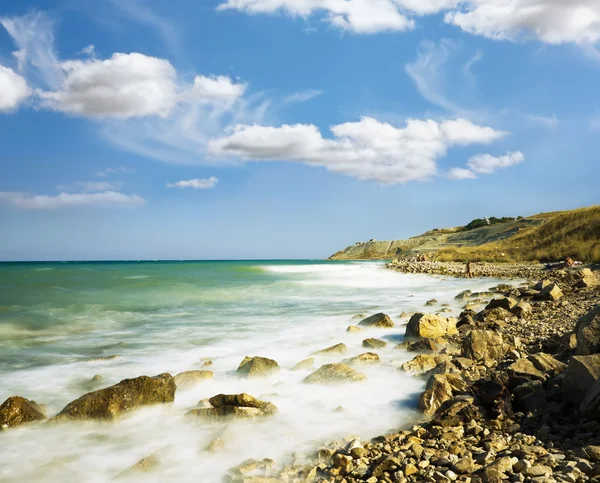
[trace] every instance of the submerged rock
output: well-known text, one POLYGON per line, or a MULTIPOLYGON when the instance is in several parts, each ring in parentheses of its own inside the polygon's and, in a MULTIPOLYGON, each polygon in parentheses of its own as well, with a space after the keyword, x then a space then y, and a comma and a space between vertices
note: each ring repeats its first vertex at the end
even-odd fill
POLYGON ((55 421, 88 419, 114 420, 126 412, 137 407, 146 405, 170 403, 174 401, 176 386, 174 379, 170 374, 162 374, 154 377, 144 376, 132 379, 126 379, 113 386, 86 394, 69 404, 56 416, 51 420, 55 421))
POLYGON ((316 352, 310 355, 322 355, 335 354, 339 354, 344 355, 347 351, 347 347, 345 344, 341 343, 316 352))
POLYGON ((304 379, 304 383, 315 384, 335 384, 353 382, 358 382, 367 379, 365 375, 356 371, 347 365, 345 364, 328 364, 323 366, 313 373, 304 379))
POLYGON ((442 317, 442 316, 431 314, 417 313, 411 317, 406 328, 405 337, 428 338, 436 338, 443 337, 447 335, 457 334, 456 323, 455 319, 442 317))
POLYGON ((276 361, 271 359, 260 357, 252 357, 246 356, 237 369, 237 373, 248 378, 254 378, 267 377, 279 371, 280 367, 276 361))
POLYGON ((22 425, 27 423, 45 419, 45 416, 42 407, 35 402, 19 396, 14 396, 8 398, 0 407, 0 429, 4 430, 22 425))
POLYGON ((368 364, 379 363, 380 361, 378 354, 369 352, 370 353, 364 353, 348 359, 342 361, 342 364, 350 365, 359 364, 368 364))
POLYGON ((347 328, 347 332, 352 333, 356 333, 363 332, 366 330, 362 328, 357 326, 350 326, 347 328))
POLYGON ((182 389, 188 389, 208 379, 212 379, 214 375, 212 371, 202 370, 194 370, 190 371, 186 371, 176 375, 174 379, 177 388, 182 389))
POLYGON ((373 327, 382 328, 394 328, 394 323, 388 315, 382 313, 378 313, 362 320, 359 324, 359 326, 373 327))
POLYGON ((295 371, 308 369, 312 369, 316 360, 312 357, 307 359, 306 359, 299 362, 294 366, 292 370, 295 371))
POLYGON ((388 345, 387 344, 386 342, 375 338, 371 338, 363 340, 362 345, 362 346, 366 348, 377 349, 384 348, 388 345))
POLYGON ((194 409, 188 412, 187 415, 209 420, 232 419, 242 419, 269 416, 277 413, 277 409, 275 405, 269 402, 262 401, 245 393, 241 394, 231 395, 220 394, 209 399, 212 408, 204 408, 194 409))

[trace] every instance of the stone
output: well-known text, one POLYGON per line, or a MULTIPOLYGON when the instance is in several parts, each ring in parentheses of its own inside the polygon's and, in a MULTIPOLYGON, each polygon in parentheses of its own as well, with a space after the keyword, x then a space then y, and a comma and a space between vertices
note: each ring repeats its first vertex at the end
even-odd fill
POLYGON ((552 475, 553 471, 551 467, 542 465, 535 465, 525 469, 522 473, 526 476, 531 478, 540 477, 548 477, 552 475))
POLYGON ((462 350, 462 356, 473 359, 477 361, 496 361, 503 357, 509 349, 509 345, 504 342, 502 335, 498 332, 486 330, 472 330, 463 341, 462 350))
POLYGON ((350 326, 347 328, 347 332, 350 333, 358 333, 363 332, 366 330, 362 328, 357 326, 350 326))
POLYGON ((528 359, 538 370, 543 372, 552 376, 558 375, 568 368, 565 363, 559 361, 550 354, 543 353, 539 352, 528 357, 528 359))
POLYGON ((299 362, 292 368, 293 371, 297 371, 301 370, 312 369, 314 366, 315 360, 313 357, 306 359, 299 362))
POLYGON ((440 339, 423 338, 416 341, 410 340, 406 340, 396 346, 396 349, 401 349, 405 350, 409 352, 435 352, 439 350, 441 345, 444 342, 440 339))
POLYGON ((539 300, 552 301, 556 301, 563 297, 563 293, 559 287, 555 284, 551 284, 542 289, 539 294, 536 298, 539 300))
POLYGON ((385 472, 391 472, 395 469, 401 467, 401 463, 396 457, 392 456, 388 456, 382 461, 376 464, 372 469, 372 476, 378 478, 382 477, 385 472))
POLYGON ((513 390, 514 398, 515 398, 514 403, 516 409, 521 411, 526 414, 527 413, 540 414, 546 409, 547 405, 546 395, 541 381, 532 381, 518 386, 513 390))
POLYGON ((195 409, 189 411, 186 415, 209 420, 219 420, 224 418, 239 419, 254 418, 275 415, 277 411, 276 405, 258 399, 245 393, 228 395, 222 394, 210 398, 209 401, 212 407, 195 409))
POLYGON ((465 300, 469 298, 472 294, 472 291, 470 290, 464 290, 455 296, 455 300, 465 300))
POLYGON ((577 280, 575 284, 575 288, 587 288, 596 286, 600 283, 596 275, 588 268, 584 268, 576 271, 576 278, 577 280))
POLYGON ((212 453, 217 453, 223 451, 225 448, 225 444, 224 440, 220 438, 216 438, 215 440, 211 441, 211 442, 207 447, 207 451, 211 452, 212 453))
POLYGON ((576 354, 581 355, 587 355, 600 353, 600 305, 596 305, 585 315, 578 320, 575 329, 576 340, 577 340, 576 354))
POLYGON ((562 386, 562 390, 563 400, 575 405, 577 408, 582 403, 587 391, 600 377, 600 354, 594 354, 595 355, 574 356, 570 358, 567 368, 564 372, 564 378, 562 386))
POLYGON ((10 429, 24 424, 45 419, 44 411, 38 404, 25 398, 18 396, 11 396, 0 407, 0 430, 10 429))
POLYGON ((366 379, 365 375, 356 371, 346 364, 328 364, 323 366, 313 373, 304 379, 304 383, 315 384, 338 384, 343 383, 358 382, 366 379))
POLYGON ((485 310, 491 310, 497 308, 501 308, 509 312, 516 306, 518 302, 514 299, 510 297, 502 297, 500 298, 496 298, 491 300, 485 308, 485 310))
POLYGON ((435 299, 432 299, 428 300, 425 304, 425 306, 432 306, 438 303, 439 302, 435 299))
POLYGON ((140 473, 149 473, 157 469, 160 465, 160 458, 155 454, 151 455, 141 459, 137 463, 127 470, 119 474, 119 477, 125 477, 140 473))
POLYGON ((544 380, 546 375, 534 366, 532 362, 525 358, 519 359, 508 367, 508 371, 515 375, 521 376, 529 378, 544 380))
POLYGON ((544 290, 547 287, 553 285, 553 283, 548 280, 541 280, 543 281, 539 281, 534 287, 535 290, 540 291, 544 290))
POLYGON ((382 313, 378 313, 362 320, 359 324, 359 326, 371 327, 382 328, 394 328, 394 323, 388 315, 382 313))
POLYGON ((252 357, 246 356, 237 369, 238 374, 248 378, 259 378, 271 376, 280 370, 278 363, 274 360, 262 357, 252 357))
POLYGON ((379 363, 380 361, 378 354, 370 352, 368 353, 364 353, 342 361, 342 364, 350 365, 363 364, 370 364, 379 363))
POLYGON ((419 470, 418 469, 414 464, 410 463, 405 463, 402 468, 404 475, 408 477, 417 474, 419 470))
POLYGON ((420 395, 418 402, 418 407, 427 415, 432 415, 438 410, 445 401, 449 400, 455 395, 467 389, 467 384, 459 375, 449 374, 433 374, 428 381, 425 392, 420 395))
POLYGON ((595 446, 591 445, 583 448, 583 451, 585 455, 590 461, 595 462, 599 462, 600 460, 600 446, 595 446))
POLYGON ((212 371, 202 370, 191 370, 193 371, 188 371, 177 374, 174 378, 175 383, 178 389, 188 389, 208 379, 212 379, 214 375, 212 371))
POLYGON ((406 371, 417 375, 425 373, 434 369, 440 364, 450 360, 450 356, 446 355, 420 354, 411 360, 401 365, 401 368, 406 371))
POLYGON ((362 346, 366 348, 377 349, 385 348, 388 344, 386 342, 378 339, 373 338, 369 338, 364 340, 363 339, 362 346))
POLYGON ((144 376, 132 379, 126 379, 110 387, 89 393, 68 404, 52 421, 93 419, 102 420, 114 420, 126 412, 138 407, 149 405, 171 403, 173 402, 177 386, 172 376, 166 373, 154 377, 144 376))
POLYGON ((345 344, 341 343, 319 351, 315 352, 310 355, 320 355, 339 354, 344 355, 347 351, 347 347, 345 344))
POLYGON ((456 326, 456 320, 451 318, 446 318, 438 315, 418 313, 411 317, 406 328, 405 337, 426 338, 434 338, 443 337, 447 335, 453 335, 458 333, 456 326))
POLYGON ((515 315, 520 318, 526 318, 532 314, 533 308, 531 304, 523 300, 522 300, 517 303, 517 305, 512 308, 511 312, 515 315))

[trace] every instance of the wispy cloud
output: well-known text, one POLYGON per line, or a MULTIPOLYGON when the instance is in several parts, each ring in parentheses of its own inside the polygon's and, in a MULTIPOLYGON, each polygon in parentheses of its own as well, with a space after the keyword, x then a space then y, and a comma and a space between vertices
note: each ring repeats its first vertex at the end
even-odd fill
POLYGON ((120 182, 112 182, 102 181, 98 182, 90 181, 78 181, 68 185, 61 185, 57 186, 58 191, 71 192, 81 192, 90 193, 108 191, 117 191, 122 188, 124 183, 120 182))
POLYGON ((288 96, 283 99, 283 102, 288 104, 306 102, 319 96, 323 94, 323 91, 314 89, 308 89, 308 90, 297 92, 288 96))
POLYGON ((548 116, 539 115, 531 114, 525 114, 524 118, 531 123, 550 129, 556 129, 559 125, 559 120, 556 115, 548 116))
POLYGON ((92 206, 140 206, 145 204, 145 200, 141 197, 137 195, 129 195, 118 192, 110 191, 90 193, 60 193, 56 195, 36 195, 20 192, 0 192, 0 202, 8 203, 20 209, 33 210, 51 210, 65 208, 92 206))
POLYGON ((114 174, 125 174, 134 172, 135 170, 132 168, 121 166, 122 167, 112 168, 108 168, 96 171, 95 174, 99 177, 105 177, 114 174))
POLYGON ((218 179, 214 176, 209 178, 203 179, 196 179, 184 180, 172 183, 168 183, 167 186, 169 188, 191 188, 195 189, 206 190, 214 188, 218 184, 218 179))

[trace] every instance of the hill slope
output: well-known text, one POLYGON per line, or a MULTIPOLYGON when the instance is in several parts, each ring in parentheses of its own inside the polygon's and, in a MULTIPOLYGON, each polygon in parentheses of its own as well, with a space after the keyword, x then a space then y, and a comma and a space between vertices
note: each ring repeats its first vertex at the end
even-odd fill
POLYGON ((560 260, 568 256, 578 260, 600 262, 600 205, 576 210, 540 214, 529 217, 517 219, 469 230, 464 227, 432 230, 426 233, 406 240, 380 241, 373 240, 353 245, 331 256, 330 259, 344 260, 353 259, 384 259, 412 257, 424 253, 439 260, 450 261, 540 261, 560 260))

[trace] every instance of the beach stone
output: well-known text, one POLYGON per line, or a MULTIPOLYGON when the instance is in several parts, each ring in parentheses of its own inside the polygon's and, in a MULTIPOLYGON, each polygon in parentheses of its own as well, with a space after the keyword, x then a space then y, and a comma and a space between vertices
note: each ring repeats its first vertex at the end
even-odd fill
POLYGON ((577 342, 576 351, 577 355, 587 355, 600 353, 600 305, 596 305, 585 315, 579 319, 576 325, 574 333, 575 333, 577 342))
POLYGON ((347 332, 352 333, 358 333, 363 332, 366 330, 362 328, 357 326, 350 326, 347 328, 347 332))
POLYGON ((500 359, 508 351, 509 347, 504 341, 502 335, 498 332, 487 330, 472 330, 463 341, 462 350, 462 356, 473 359, 477 361, 494 361, 500 359))
POLYGON ((510 297, 502 297, 500 298, 496 298, 491 300, 485 308, 485 310, 491 310, 497 308, 501 308, 509 312, 511 312, 518 302, 514 299, 510 297))
POLYGON ((547 406, 546 394, 541 381, 533 381, 517 386, 513 391, 515 398, 515 407, 519 410, 525 413, 530 413, 538 414, 545 410, 547 406))
POLYGON ((409 352, 434 352, 438 351, 443 343, 443 339, 438 339, 424 338, 416 341, 410 340, 406 340, 396 346, 396 349, 401 349, 405 350, 409 352))
POLYGON ((539 292, 540 292, 549 286, 553 285, 553 283, 551 281, 547 280, 541 280, 535 284, 534 289, 539 292))
POLYGON ((541 290, 539 294, 536 298, 539 300, 553 301, 557 301, 563 297, 563 293, 557 284, 552 284, 545 287, 541 290))
POLYGON ((429 299, 425 304, 425 306, 432 306, 438 303, 438 300, 434 299, 429 299))
POLYGON ((600 378, 600 354, 593 354, 595 355, 575 356, 571 357, 564 375, 562 390, 563 400, 578 406, 582 403, 588 389, 592 389, 592 385, 600 378))
POLYGON ((586 457, 591 461, 595 462, 599 462, 600 460, 600 446, 598 446, 590 445, 583 448, 583 451, 586 457))
POLYGON ((346 364, 328 364, 323 366, 313 373, 304 379, 304 383, 315 384, 334 384, 354 382, 358 382, 366 379, 365 375, 356 371, 346 364))
POLYGON ((179 389, 187 389, 193 387, 198 384, 208 379, 212 379, 214 375, 212 371, 202 370, 191 370, 193 371, 188 371, 177 374, 174 378, 175 383, 179 389))
POLYGON ((303 370, 308 369, 312 369, 314 366, 315 360, 312 356, 311 358, 306 359, 299 362, 294 366, 292 370, 295 371, 303 370))
POLYGON ((28 423, 45 419, 43 408, 36 403, 20 396, 11 396, 0 407, 0 430, 4 430, 16 427, 28 423))
POLYGON ((137 463, 127 470, 119 474, 119 477, 125 477, 133 475, 139 473, 150 473, 155 470, 160 466, 160 458, 155 454, 142 458, 137 463))
POLYGON ((342 361, 342 364, 350 365, 361 364, 368 364, 379 363, 380 361, 378 354, 370 352, 368 353, 364 353, 342 361))
POLYGON ((373 338, 369 338, 364 340, 363 339, 362 346, 366 348, 377 349, 385 348, 388 344, 386 342, 378 339, 373 338))
POLYGON ((545 379, 545 374, 537 369, 532 362, 525 358, 519 359, 508 367, 508 371, 514 375, 523 376, 529 378, 539 379, 541 380, 545 379))
POLYGON ((206 449, 210 452, 213 453, 217 453, 223 451, 225 448, 225 441, 221 438, 216 438, 208 445, 206 449))
POLYGON ((450 361, 451 357, 448 355, 419 354, 410 361, 404 363, 401 367, 404 371, 410 372, 416 375, 423 374, 436 368, 441 363, 450 361))
POLYGON ((508 367, 508 370, 515 375, 517 375, 529 378, 544 380, 551 376, 557 375, 563 372, 567 367, 567 365, 557 360, 551 355, 543 353, 538 353, 526 358, 519 359, 514 363, 508 367))
POLYGON ((596 286, 600 283, 596 275, 588 268, 582 268, 584 269, 577 270, 575 274, 576 281, 575 286, 577 288, 587 288, 596 286))
POLYGON ((238 419, 254 418, 273 415, 277 413, 277 409, 275 405, 269 402, 262 401, 245 393, 228 395, 222 394, 213 397, 208 400, 213 408, 204 408, 194 409, 188 412, 187 415, 210 420, 217 420, 225 418, 238 419))
POLYGON ((523 300, 517 302, 519 303, 510 310, 515 315, 520 318, 526 318, 532 314, 533 308, 531 304, 523 300))
POLYGON ((114 420, 126 412, 135 408, 147 405, 173 403, 177 385, 170 374, 165 373, 154 377, 144 376, 132 379, 126 379, 110 387, 89 393, 68 404, 52 421, 87 419, 114 420))
POLYGON ((347 351, 347 347, 345 344, 341 343, 316 352, 310 355, 321 355, 338 354, 342 355, 346 353, 347 351))
POLYGON ((467 384, 459 375, 449 374, 434 374, 428 380, 425 392, 420 395, 418 402, 418 407, 427 415, 432 415, 438 410, 445 401, 449 400, 455 395, 467 389, 467 384))
POLYGON ((394 328, 394 323, 391 318, 387 315, 382 313, 378 313, 362 320, 359 324, 359 326, 371 327, 382 328, 394 328))
POLYGON ((252 357, 246 356, 237 369, 237 373, 248 378, 258 378, 271 376, 280 370, 278 363, 274 360, 261 357, 252 357))
POLYGON ((470 290, 466 290, 462 291, 454 297, 456 301, 457 300, 464 300, 468 299, 472 295, 472 291, 470 290))
POLYGON ((431 314, 417 313, 411 317, 406 328, 405 337, 426 338, 437 338, 449 335, 457 334, 456 323, 455 319, 442 317, 442 316, 431 314))

